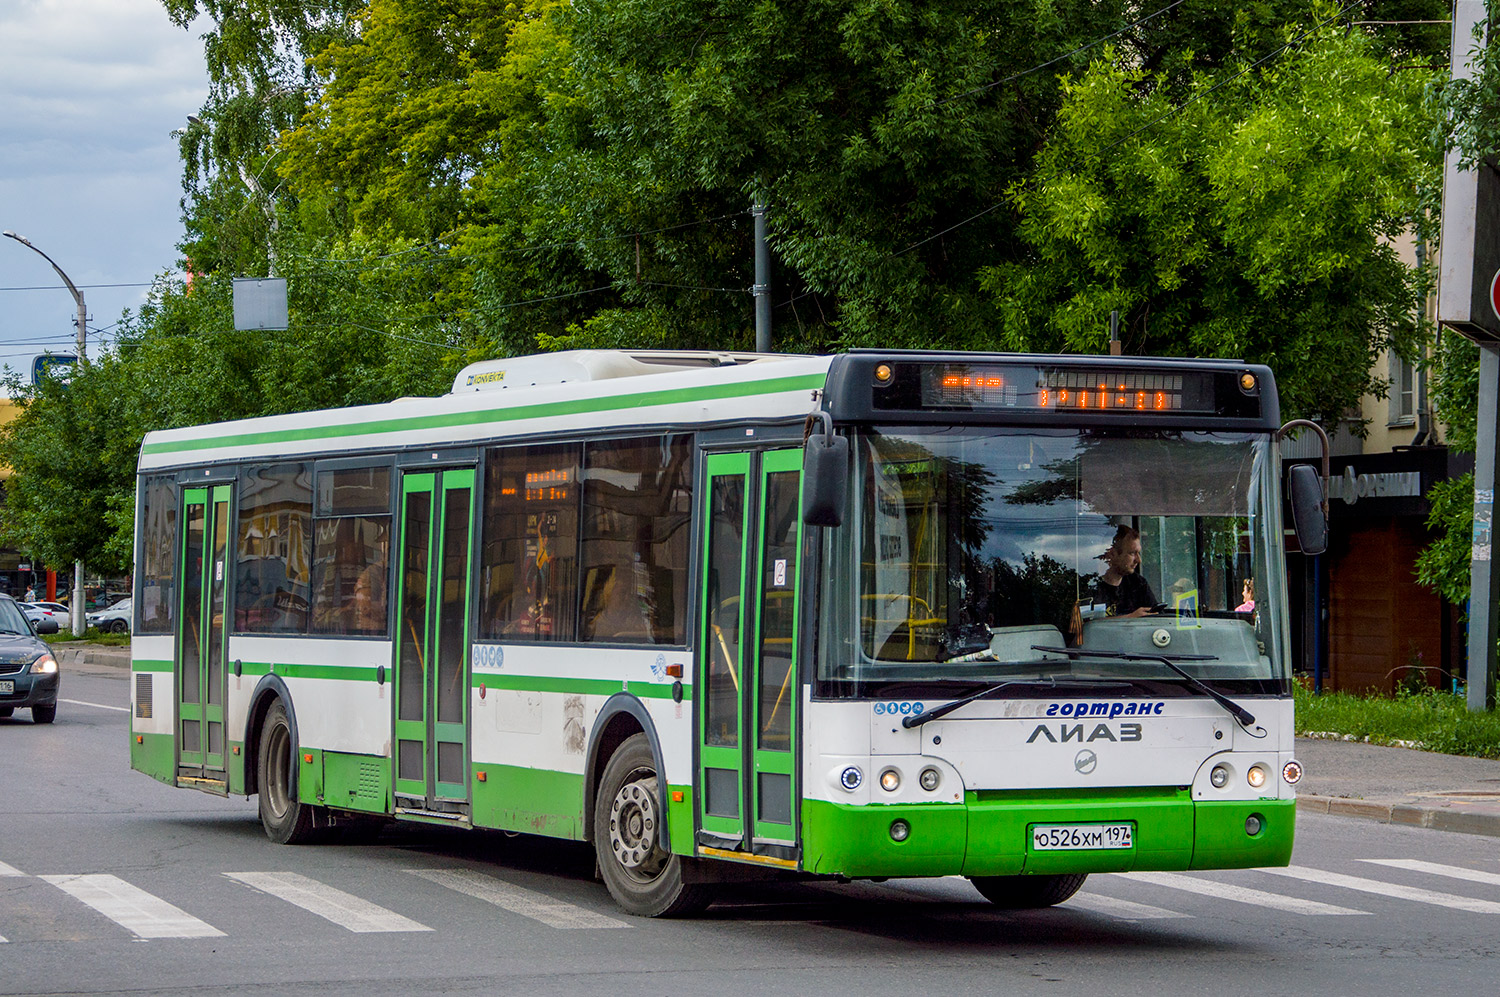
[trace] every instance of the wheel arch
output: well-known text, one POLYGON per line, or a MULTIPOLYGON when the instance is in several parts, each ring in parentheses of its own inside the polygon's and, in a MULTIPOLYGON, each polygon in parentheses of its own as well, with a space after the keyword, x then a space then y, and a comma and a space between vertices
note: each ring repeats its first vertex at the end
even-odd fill
MULTIPOLYGON (((282 702, 287 715, 294 751, 301 747, 296 714, 289 689, 279 676, 268 674, 260 679, 252 693, 246 722, 245 739, 246 752, 245 763, 245 792, 247 796, 258 792, 259 763, 261 730, 266 715, 272 704, 278 700, 282 702)), ((298 790, 299 766, 293 764, 291 768, 289 789, 295 800, 298 790)))
MULTIPOLYGON (((640 699, 625 692, 619 692, 611 696, 602 707, 591 731, 584 772, 583 822, 584 840, 593 841, 593 817, 598 787, 609 759, 628 738, 638 733, 644 733, 648 739, 662 792, 666 792, 666 777, 663 754, 655 726, 645 706, 640 699)), ((658 832, 659 844, 670 852, 669 818, 668 805, 662 800, 658 832)))

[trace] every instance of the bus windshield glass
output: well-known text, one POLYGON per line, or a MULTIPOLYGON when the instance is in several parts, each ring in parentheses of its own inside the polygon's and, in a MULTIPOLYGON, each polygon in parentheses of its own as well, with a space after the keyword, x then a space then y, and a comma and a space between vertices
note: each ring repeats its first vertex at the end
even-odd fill
POLYGON ((850 583, 833 580, 858 621, 839 661, 825 654, 819 677, 834 686, 925 683, 970 684, 1026 677, 1174 682, 1173 672, 1158 661, 1129 659, 1166 654, 1197 677, 1235 691, 1276 693, 1285 687, 1285 650, 1278 641, 1284 587, 1279 558, 1281 532, 1273 445, 1266 434, 1120 429, 1024 430, 968 427, 871 429, 859 437, 856 512, 843 533, 853 560, 850 583))

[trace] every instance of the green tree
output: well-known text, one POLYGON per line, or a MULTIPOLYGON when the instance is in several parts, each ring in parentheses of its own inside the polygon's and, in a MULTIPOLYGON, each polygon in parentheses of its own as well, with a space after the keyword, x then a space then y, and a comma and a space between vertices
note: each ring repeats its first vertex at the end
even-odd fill
POLYGON ((1419 193, 1435 184, 1439 162, 1427 139, 1433 122, 1422 112, 1423 74, 1393 72, 1369 36, 1330 25, 1306 36, 1255 72, 1249 65, 1207 73, 1195 70, 1186 91, 1121 58, 1097 60, 1079 80, 1066 83, 1063 106, 1033 175, 1011 189, 1025 255, 983 271, 1004 318, 1002 343, 1007 349, 1100 352, 1106 347, 1110 311, 1120 310, 1125 352, 1153 355, 1228 356, 1267 363, 1276 372, 1285 413, 1336 421, 1366 393, 1385 394, 1385 381, 1369 373, 1379 350, 1389 346, 1410 357, 1422 333, 1417 306, 1426 275, 1401 263, 1390 240, 1424 223, 1419 193))

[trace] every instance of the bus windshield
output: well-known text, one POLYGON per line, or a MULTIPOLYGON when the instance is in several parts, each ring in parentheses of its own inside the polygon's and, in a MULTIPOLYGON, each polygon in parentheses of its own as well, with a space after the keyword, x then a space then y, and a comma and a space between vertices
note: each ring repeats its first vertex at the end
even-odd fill
POLYGON ((1274 450, 1268 436, 1238 433, 1119 429, 1024 430, 971 427, 869 429, 858 439, 858 495, 844 550, 853 555, 852 585, 832 581, 857 608, 857 639, 840 641, 842 661, 825 656, 819 677, 835 683, 981 682, 1023 676, 1173 681, 1165 665, 1120 656, 1169 655, 1203 680, 1227 682, 1241 692, 1276 691, 1284 685, 1285 653, 1278 640, 1283 591, 1274 450))

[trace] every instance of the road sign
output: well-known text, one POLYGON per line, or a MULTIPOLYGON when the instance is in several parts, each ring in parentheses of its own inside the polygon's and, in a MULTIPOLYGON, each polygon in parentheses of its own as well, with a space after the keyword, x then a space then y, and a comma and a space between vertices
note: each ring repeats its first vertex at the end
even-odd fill
POLYGON ((71 377, 71 370, 77 359, 73 354, 46 354, 35 357, 32 366, 32 382, 34 386, 39 385, 43 379, 51 377, 59 378, 65 382, 71 377))

